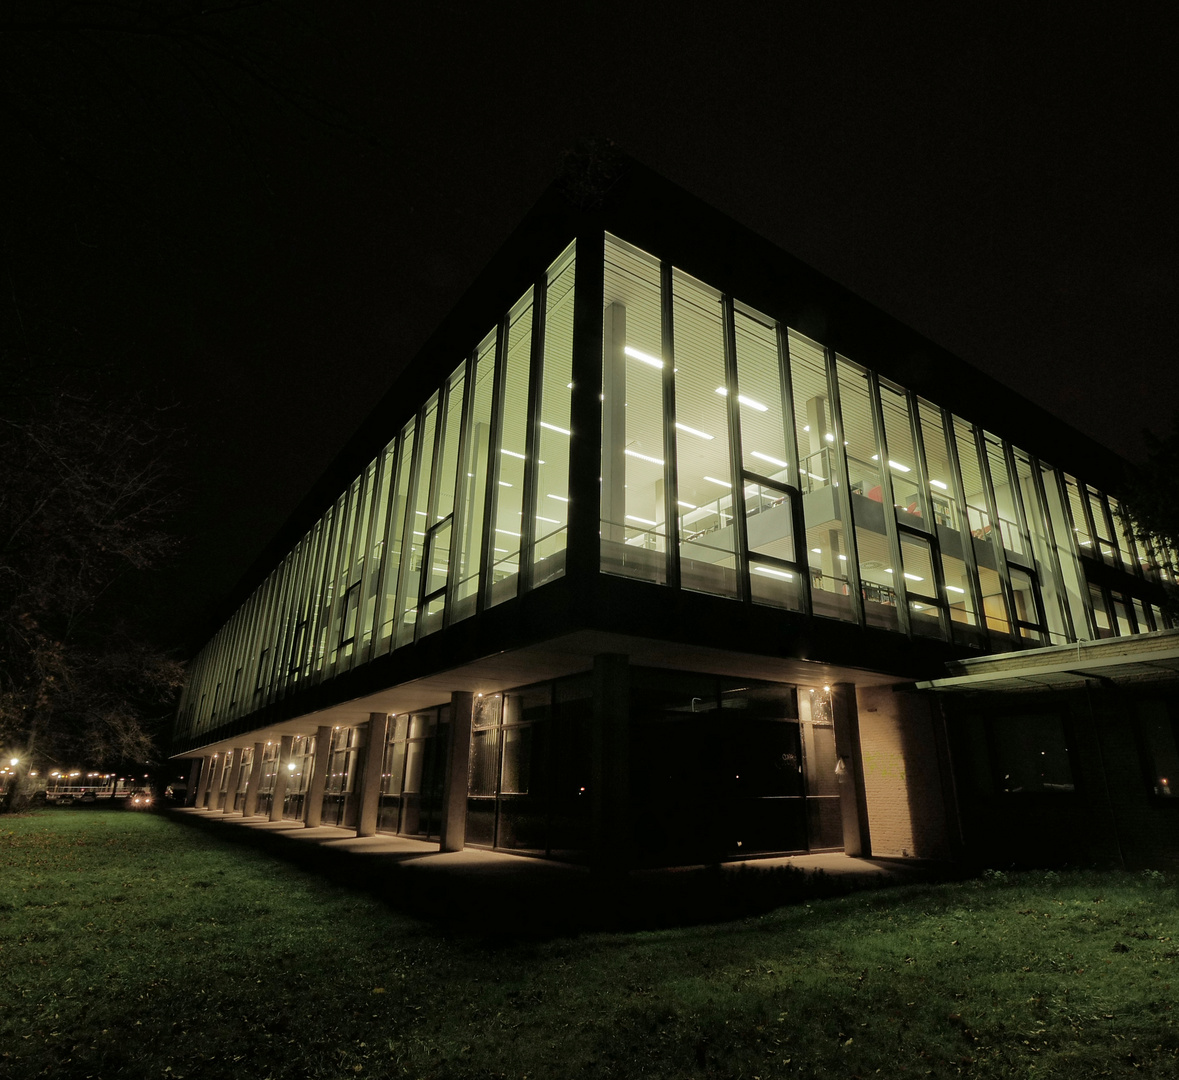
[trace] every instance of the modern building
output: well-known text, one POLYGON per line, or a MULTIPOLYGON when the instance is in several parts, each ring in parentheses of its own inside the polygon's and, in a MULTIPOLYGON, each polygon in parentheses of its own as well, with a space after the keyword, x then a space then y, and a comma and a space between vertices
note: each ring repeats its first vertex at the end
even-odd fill
POLYGON ((1178 638, 1167 603, 1176 575, 1176 552, 1142 545, 1123 526, 1116 497, 1123 465, 1107 450, 668 182, 629 162, 606 183, 552 188, 401 377, 229 601, 223 623, 193 663, 175 726, 174 756, 194 760, 190 799, 205 809, 437 840, 445 851, 473 845, 621 868, 816 850, 996 863, 1060 859, 1155 864, 1179 861, 1178 638))

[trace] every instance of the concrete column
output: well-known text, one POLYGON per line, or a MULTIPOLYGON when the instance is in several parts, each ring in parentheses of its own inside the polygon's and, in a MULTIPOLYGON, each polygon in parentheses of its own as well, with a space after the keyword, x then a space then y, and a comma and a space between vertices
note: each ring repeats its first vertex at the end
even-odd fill
POLYGON ((281 739, 276 771, 270 816, 272 822, 282 820, 284 799, 289 775, 288 765, 291 760, 294 736, 285 734, 281 739))
POLYGON ((244 762, 244 747, 235 747, 233 751, 234 760, 228 786, 225 795, 223 812, 227 814, 233 811, 237 791, 240 785, 244 762))
POLYGON ((459 851, 464 848, 469 780, 471 735, 475 697, 471 692, 456 692, 451 694, 450 731, 440 825, 440 852, 459 851))
POLYGON ((594 657, 593 666, 593 756, 591 776, 591 869, 596 873, 624 873, 629 870, 632 854, 631 850, 629 773, 630 727, 629 658, 625 655, 605 654, 594 657))
POLYGON ((326 775, 328 769, 332 730, 331 726, 319 726, 317 730, 312 771, 304 808, 304 823, 308 828, 317 827, 321 824, 326 775))
POLYGON ((187 786, 185 794, 184 806, 193 808, 197 803, 197 797, 198 785, 207 771, 203 768, 205 758, 194 758, 191 763, 187 786))
POLYGON ((384 750, 388 727, 388 715, 384 713, 372 713, 365 729, 364 736, 365 742, 358 780, 357 836, 376 835, 384 750))
POLYGON ((870 857, 872 853, 864 781, 855 686, 850 683, 838 683, 831 686, 831 713, 833 722, 839 773, 839 788, 845 853, 850 856, 870 857))
POLYGON ((214 766, 214 759, 212 755, 207 755, 201 758, 201 769, 198 787, 194 804, 198 809, 204 807, 214 766))
POLYGON ((250 776, 247 783, 247 787, 243 809, 243 817, 256 816, 259 789, 262 773, 265 744, 257 741, 254 746, 250 776))
POLYGON ((207 808, 213 812, 220 808, 221 794, 220 788, 228 754, 224 752, 214 756, 214 766, 207 796, 207 808))

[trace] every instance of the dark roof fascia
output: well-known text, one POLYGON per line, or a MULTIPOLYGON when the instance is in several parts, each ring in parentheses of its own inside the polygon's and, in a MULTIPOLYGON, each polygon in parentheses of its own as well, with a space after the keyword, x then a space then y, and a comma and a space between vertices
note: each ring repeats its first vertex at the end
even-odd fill
POLYGON ((956 356, 738 222, 637 163, 630 168, 607 207, 606 228, 621 239, 646 250, 713 287, 799 331, 857 363, 1013 443, 1018 448, 1114 494, 1123 486, 1126 464, 1118 455, 1004 384, 956 356))

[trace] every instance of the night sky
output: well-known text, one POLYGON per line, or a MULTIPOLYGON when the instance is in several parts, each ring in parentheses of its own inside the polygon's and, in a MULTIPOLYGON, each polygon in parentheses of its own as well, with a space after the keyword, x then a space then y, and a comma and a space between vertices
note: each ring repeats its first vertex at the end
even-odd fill
POLYGON ((108 394, 141 393, 182 429, 173 446, 186 497, 183 558, 156 583, 168 600, 164 632, 185 637, 206 618, 558 171, 561 153, 585 136, 606 136, 635 157, 1126 457, 1142 456, 1142 427, 1165 433, 1175 407, 1176 283, 1174 42, 1164 26, 1024 4, 957 5, 904 16, 905 5, 681 4, 436 4, 407 15, 402 4, 322 2, 227 5, 212 16, 190 2, 143 5, 169 17, 144 21, 132 9, 85 2, 55 21, 29 0, 0 29, 4 278, 0 292, 5 356, 36 364, 87 364, 108 394))

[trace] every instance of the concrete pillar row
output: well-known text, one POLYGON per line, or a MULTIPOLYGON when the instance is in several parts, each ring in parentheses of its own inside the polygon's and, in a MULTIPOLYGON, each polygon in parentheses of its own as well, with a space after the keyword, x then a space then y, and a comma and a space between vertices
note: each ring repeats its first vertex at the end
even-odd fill
POLYGON ((475 697, 471 692, 454 691, 451 696, 450 728, 440 825, 440 852, 462 851, 465 843, 472 729, 475 697))
POLYGON ((206 772, 204 765, 205 759, 200 757, 192 759, 185 794, 184 807, 194 807, 197 803, 198 786, 206 772))
POLYGON ((283 816, 283 806, 289 773, 288 766, 291 760, 294 736, 290 735, 281 736, 270 815, 270 821, 274 822, 281 821, 283 816))
POLYGON ((864 778, 855 685, 851 683, 835 683, 830 688, 831 711, 838 762, 839 789, 845 854, 856 857, 870 857, 872 853, 864 778))
POLYGON ((244 747, 234 747, 232 769, 225 795, 223 811, 226 815, 233 812, 236 799, 236 793, 240 786, 244 762, 244 747))
POLYGON ((321 823, 327 768, 328 770, 332 730, 331 726, 318 726, 316 736, 312 772, 306 796, 304 811, 304 825, 309 828, 318 827, 321 823))
POLYGON ((247 787, 243 809, 243 817, 251 817, 256 815, 260 784, 262 773, 265 743, 255 741, 250 775, 247 783, 247 787))
POLYGON ((629 657, 621 654, 606 654, 593 657, 593 733, 591 787, 591 871, 597 874, 627 873, 633 859, 630 808, 629 764, 630 760, 630 687, 629 657))
POLYGON ((227 754, 224 752, 214 755, 213 769, 206 795, 206 808, 215 812, 220 806, 221 784, 226 762, 227 754))
POLYGON ((360 764, 358 782, 357 837, 376 835, 384 751, 389 721, 387 713, 372 713, 364 729, 363 737, 364 743, 360 764))

